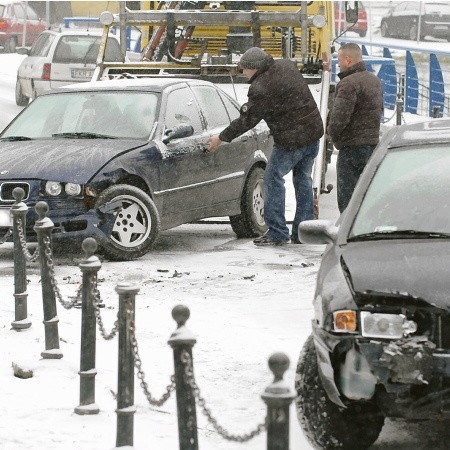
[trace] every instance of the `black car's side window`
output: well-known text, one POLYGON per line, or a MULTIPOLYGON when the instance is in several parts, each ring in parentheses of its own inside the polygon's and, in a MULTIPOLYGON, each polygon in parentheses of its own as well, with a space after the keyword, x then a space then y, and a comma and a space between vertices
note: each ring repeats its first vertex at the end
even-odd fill
POLYGON ((230 122, 227 112, 219 94, 216 89, 208 86, 193 86, 193 89, 200 105, 207 122, 207 128, 212 129, 220 127, 225 128, 230 122))
POLYGON ((221 97, 225 105, 230 118, 230 122, 234 120, 240 116, 240 112, 238 107, 225 95, 221 94, 221 97))
POLYGON ((185 123, 186 124, 190 124, 194 130, 194 134, 200 134, 203 130, 199 112, 192 91, 186 87, 181 89, 178 89, 169 93, 167 101, 164 120, 165 130, 171 129, 178 125, 185 123))

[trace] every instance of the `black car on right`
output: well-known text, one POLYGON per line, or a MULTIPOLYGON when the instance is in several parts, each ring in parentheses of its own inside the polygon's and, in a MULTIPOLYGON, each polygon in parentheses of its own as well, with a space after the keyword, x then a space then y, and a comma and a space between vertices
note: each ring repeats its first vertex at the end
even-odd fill
POLYGON ((450 3, 446 2, 437 3, 433 2, 424 3, 416 1, 397 2, 389 12, 387 16, 382 18, 381 23, 381 35, 384 37, 396 37, 405 38, 416 41, 420 32, 419 40, 423 40, 425 36, 431 36, 435 38, 442 38, 450 41, 450 3))
POLYGON ((336 224, 321 220, 301 222, 299 235, 302 243, 327 244, 318 274, 311 335, 305 343, 298 362, 296 381, 298 416, 305 435, 315 447, 324 449, 337 448, 353 450, 370 447, 378 438, 386 418, 400 418, 408 420, 450 420, 450 119, 437 119, 419 123, 395 127, 386 132, 365 169, 348 206, 336 224))

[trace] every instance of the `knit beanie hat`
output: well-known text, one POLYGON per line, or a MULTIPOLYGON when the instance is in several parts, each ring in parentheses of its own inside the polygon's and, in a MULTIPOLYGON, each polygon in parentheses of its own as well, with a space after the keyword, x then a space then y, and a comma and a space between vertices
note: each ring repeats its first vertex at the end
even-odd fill
POLYGON ((240 68, 245 69, 259 69, 272 58, 271 56, 258 47, 250 47, 241 57, 239 63, 240 68))

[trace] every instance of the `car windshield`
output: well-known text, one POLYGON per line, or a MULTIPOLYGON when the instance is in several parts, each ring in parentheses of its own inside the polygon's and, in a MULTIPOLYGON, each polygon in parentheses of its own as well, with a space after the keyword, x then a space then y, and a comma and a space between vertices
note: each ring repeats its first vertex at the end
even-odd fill
POLYGON ((14 121, 6 131, 2 134, 0 138, 10 138, 20 136, 35 139, 39 138, 68 137, 72 134, 76 137, 87 137, 93 134, 116 138, 125 138, 148 139, 155 123, 158 96, 154 93, 142 92, 120 92, 103 91, 99 92, 79 92, 45 95, 39 97, 28 106, 14 121))
POLYGON ((402 148, 388 153, 380 165, 369 186, 356 217, 349 235, 349 239, 359 236, 372 234, 399 235, 403 232, 410 237, 423 233, 424 237, 428 233, 437 235, 450 233, 450 150, 448 146, 426 146, 406 149, 402 148))
POLYGON ((424 4, 424 12, 427 14, 446 15, 450 15, 450 4, 446 3, 435 3, 433 4, 428 3, 424 4))

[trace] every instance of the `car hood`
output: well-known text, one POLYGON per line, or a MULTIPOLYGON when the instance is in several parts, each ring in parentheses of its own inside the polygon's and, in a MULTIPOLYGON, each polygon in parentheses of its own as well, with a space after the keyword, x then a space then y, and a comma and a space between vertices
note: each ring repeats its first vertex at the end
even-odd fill
POLYGON ((89 181, 92 176, 113 158, 123 153, 144 145, 146 142, 134 140, 112 139, 50 139, 46 140, 39 140, 12 142, 0 142, 0 180, 23 179, 40 179, 83 184, 89 181))
POLYGON ((422 239, 418 240, 391 240, 371 242, 357 242, 347 244, 342 250, 342 258, 350 273, 353 289, 359 293, 374 291, 392 294, 408 295, 420 298, 431 304, 441 308, 450 308, 450 295, 448 269, 450 262, 450 240, 434 239, 422 239))

